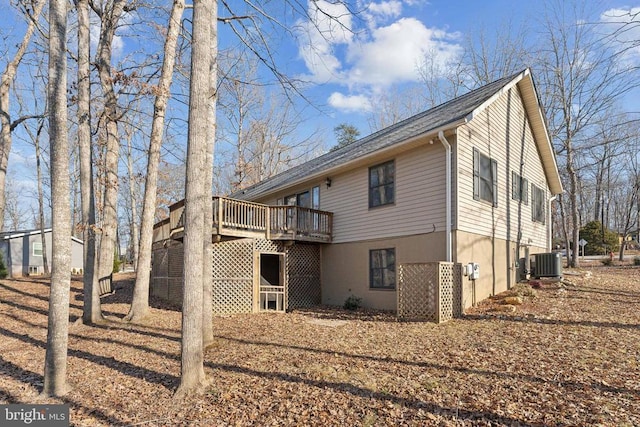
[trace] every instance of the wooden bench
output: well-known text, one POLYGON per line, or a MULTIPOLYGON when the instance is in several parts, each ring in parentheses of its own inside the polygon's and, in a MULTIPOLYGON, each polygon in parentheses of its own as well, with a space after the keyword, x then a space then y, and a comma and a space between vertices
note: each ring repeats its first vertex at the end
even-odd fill
POLYGON ((98 285, 99 287, 99 294, 101 297, 104 296, 109 295, 113 293, 113 274, 110 274, 110 275, 99 279, 98 285))

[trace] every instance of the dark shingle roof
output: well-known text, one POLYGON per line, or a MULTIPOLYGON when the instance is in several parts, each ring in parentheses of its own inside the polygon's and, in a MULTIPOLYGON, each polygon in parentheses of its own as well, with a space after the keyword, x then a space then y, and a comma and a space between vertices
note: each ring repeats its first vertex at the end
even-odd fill
POLYGON ((481 105, 518 76, 520 72, 486 85, 431 109, 413 116, 356 141, 346 146, 327 153, 258 183, 241 191, 231 194, 232 198, 252 200, 281 187, 298 181, 308 176, 314 175, 341 165, 348 163, 361 157, 404 141, 410 138, 444 127, 448 124, 461 120, 481 105))

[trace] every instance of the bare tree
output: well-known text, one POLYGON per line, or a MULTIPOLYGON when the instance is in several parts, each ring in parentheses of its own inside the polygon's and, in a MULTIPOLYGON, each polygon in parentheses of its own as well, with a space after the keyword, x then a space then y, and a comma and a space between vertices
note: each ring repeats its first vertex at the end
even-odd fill
POLYGON ((160 154, 164 128, 166 111, 175 60, 177 42, 181 25, 180 21, 185 7, 184 0, 174 0, 168 24, 168 28, 165 40, 163 63, 154 104, 154 112, 148 154, 147 169, 141 226, 138 263, 136 267, 136 280, 131 308, 125 319, 130 320, 137 320, 145 317, 148 311, 149 288, 153 231, 153 226, 156 208, 160 154))
POLYGON ((42 170, 41 160, 42 158, 42 152, 40 142, 45 123, 44 117, 37 120, 37 128, 35 133, 24 123, 24 127, 31 140, 34 145, 36 160, 36 174, 37 188, 38 210, 38 226, 40 229, 44 274, 49 275, 50 271, 47 256, 47 244, 44 231, 46 227, 45 221, 44 202, 44 196, 42 170))
POLYGON ((215 0, 201 0, 193 4, 193 20, 189 104, 187 167, 185 186, 184 235, 184 263, 182 317, 181 363, 181 382, 175 396, 181 397, 201 388, 205 384, 203 344, 203 257, 204 214, 206 199, 210 199, 205 187, 207 148, 207 139, 210 135, 210 99, 211 79, 210 75, 211 57, 211 21, 216 19, 214 5, 215 0))
POLYGON ((21 117, 16 120, 12 121, 10 111, 10 89, 15 79, 17 71, 37 26, 37 22, 47 0, 40 0, 33 2, 19 1, 18 5, 22 7, 28 22, 26 32, 13 57, 8 63, 3 73, 0 78, 0 231, 2 231, 2 221, 4 217, 5 203, 5 183, 9 157, 11 151, 12 139, 11 133, 15 127, 30 116, 21 117))
POLYGON ((71 237, 69 181, 69 148, 67 132, 67 101, 66 97, 67 81, 66 37, 67 31, 67 0, 49 0, 49 65, 48 104, 50 108, 49 122, 52 208, 52 272, 50 288, 47 341, 45 360, 43 396, 62 396, 68 391, 66 375, 71 264, 71 247, 69 243, 71 237))
POLYGON ((116 249, 118 184, 118 164, 120 143, 118 129, 118 123, 120 116, 117 94, 114 87, 114 78, 111 65, 113 41, 120 20, 125 10, 129 10, 129 2, 125 0, 109 0, 101 7, 91 0, 90 4, 93 10, 101 18, 101 26, 96 57, 96 66, 104 99, 104 109, 101 121, 103 127, 104 149, 103 181, 104 191, 102 210, 103 210, 98 265, 99 277, 109 276, 113 269, 114 254, 116 249))
POLYGON ((220 68, 225 70, 220 83, 220 108, 225 126, 220 126, 219 138, 227 142, 227 149, 220 153, 226 157, 225 168, 234 173, 226 177, 230 191, 235 191, 256 183, 294 165, 312 151, 317 144, 315 133, 303 138, 297 136, 296 131, 304 119, 302 114, 295 112, 291 101, 281 94, 274 91, 267 93, 263 85, 259 84, 257 72, 258 62, 239 53, 231 53, 223 60, 220 68))
MULTIPOLYGON (((579 193, 580 189, 578 156, 580 149, 584 147, 584 143, 594 136, 594 125, 601 117, 600 112, 609 110, 616 100, 636 85, 632 75, 626 67, 597 34, 592 26, 586 23, 584 18, 586 11, 573 4, 569 7, 563 2, 558 2, 548 7, 545 12, 543 46, 539 55, 541 66, 542 88, 541 95, 548 118, 549 129, 567 181, 567 208, 569 212, 567 219, 571 242, 566 242, 567 248, 572 244, 577 247, 581 222, 579 211, 579 193)), ((579 265, 578 251, 574 249, 569 264, 575 268, 579 265)))
POLYGON ((217 92, 218 76, 217 72, 218 66, 217 2, 214 1, 212 7, 210 42, 209 85, 209 105, 207 130, 208 129, 205 166, 205 207, 203 219, 203 256, 204 256, 202 281, 203 291, 202 305, 203 309, 203 324, 202 333, 203 349, 214 342, 213 327, 213 312, 212 308, 213 296, 212 282, 213 252, 211 234, 213 215, 213 203, 212 196, 214 154, 217 119, 216 118, 218 93, 217 92))
POLYGON ((96 220, 91 129, 90 94, 90 41, 89 0, 77 0, 76 7, 78 18, 77 38, 78 60, 77 83, 78 87, 77 106, 77 135, 79 151, 81 198, 82 227, 84 245, 83 250, 83 289, 84 293, 83 316, 84 323, 89 324, 98 322, 103 320, 101 309, 96 262, 96 220))

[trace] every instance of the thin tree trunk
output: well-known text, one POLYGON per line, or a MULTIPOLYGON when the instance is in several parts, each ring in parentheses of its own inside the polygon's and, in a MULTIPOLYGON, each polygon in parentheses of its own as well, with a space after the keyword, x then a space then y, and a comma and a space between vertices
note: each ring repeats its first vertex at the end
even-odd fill
POLYGON ((28 19, 28 25, 24 36, 12 60, 8 63, 6 68, 0 79, 0 231, 3 231, 4 216, 5 208, 5 183, 9 157, 11 150, 12 141, 11 130, 11 119, 9 110, 10 106, 9 93, 17 72, 18 67, 25 53, 31 38, 36 28, 37 22, 47 0, 39 0, 34 6, 32 19, 28 19))
POLYGON ((118 183, 118 161, 120 144, 117 124, 119 119, 118 112, 117 97, 115 92, 111 70, 112 44, 116 29, 127 2, 123 0, 115 0, 111 6, 102 12, 100 38, 98 44, 98 51, 96 63, 101 86, 104 96, 104 119, 106 146, 104 169, 104 183, 103 216, 98 265, 99 278, 109 276, 113 270, 114 254, 116 247, 118 183))
POLYGON ((34 141, 35 146, 36 162, 37 187, 38 197, 38 204, 40 228, 44 274, 48 276, 50 272, 48 263, 47 252, 47 247, 45 233, 44 201, 42 180, 41 163, 41 153, 39 140, 44 124, 43 120, 38 127, 34 141))
POLYGON ((83 308, 83 323, 90 324, 103 321, 96 265, 95 206, 95 197, 93 177, 93 165, 90 120, 90 34, 89 5, 88 0, 77 0, 76 5, 78 16, 78 102, 77 107, 78 123, 77 134, 79 149, 82 225, 84 245, 83 252, 83 291, 84 295, 83 308))
POLYGON ((184 262, 182 320, 181 365, 181 382, 175 397, 184 396, 203 387, 205 382, 203 362, 203 304, 202 266, 203 262, 203 232, 205 199, 210 198, 205 191, 205 172, 207 153, 208 126, 210 114, 209 95, 211 84, 209 69, 211 65, 211 28, 214 0, 200 0, 194 2, 193 11, 192 45, 191 60, 187 157, 185 191, 184 262))
POLYGON ((580 219, 578 209, 577 179, 577 174, 574 168, 573 161, 573 152, 570 142, 567 145, 567 171, 569 178, 569 201, 572 224, 573 227, 572 232, 572 242, 573 250, 569 265, 574 268, 579 267, 579 262, 580 262, 578 254, 580 225, 580 219))
POLYGON ((214 152, 216 133, 217 73, 217 56, 218 52, 217 39, 217 4, 214 0, 213 5, 210 44, 211 53, 209 75, 210 80, 208 130, 205 186, 206 192, 204 223, 205 230, 204 237, 203 288, 203 343, 204 349, 213 342, 213 320, 212 301, 213 297, 212 280, 212 264, 213 260, 211 232, 213 217, 213 203, 212 199, 213 169, 214 152))
POLYGON ((133 158, 131 136, 127 137, 127 162, 129 190, 129 194, 131 206, 130 238, 133 251, 133 265, 135 270, 137 270, 137 266, 139 254, 139 233, 137 205, 138 201, 136 196, 135 185, 135 174, 133 164, 133 158))
POLYGON ((67 4, 65 0, 50 0, 49 15, 50 28, 49 41, 49 61, 48 104, 50 108, 49 122, 52 213, 52 270, 49 303, 47 343, 45 361, 43 396, 62 396, 68 391, 66 375, 69 311, 71 252, 70 196, 69 175, 69 147, 67 133, 67 101, 66 97, 67 81, 66 36, 67 4))
POLYGON ((165 119, 167 102, 170 94, 170 89, 175 61, 176 46, 181 25, 181 19, 185 7, 184 0, 174 0, 164 47, 164 55, 162 69, 158 87, 158 94, 154 102, 154 110, 148 155, 147 172, 141 222, 139 253, 136 276, 136 280, 131 308, 125 319, 130 320, 137 320, 146 316, 148 309, 149 289, 153 232, 153 226, 156 206, 157 192, 158 171, 165 119))

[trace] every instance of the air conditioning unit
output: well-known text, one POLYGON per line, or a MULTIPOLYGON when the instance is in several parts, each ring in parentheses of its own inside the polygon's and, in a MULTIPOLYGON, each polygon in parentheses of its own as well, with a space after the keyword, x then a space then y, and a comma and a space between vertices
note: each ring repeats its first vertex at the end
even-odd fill
POLYGON ((558 252, 559 253, 542 253, 534 254, 534 264, 532 267, 532 276, 535 278, 558 278, 562 277, 562 254, 558 252))

